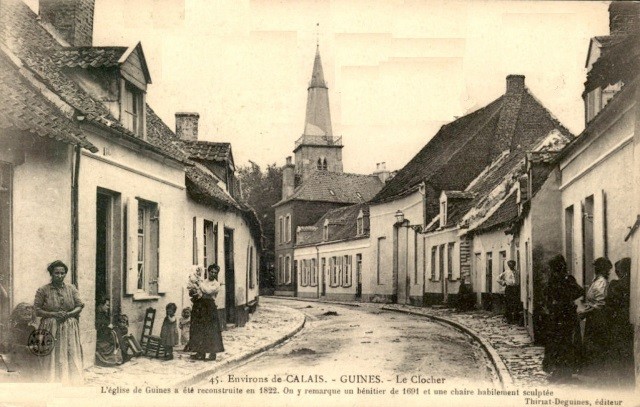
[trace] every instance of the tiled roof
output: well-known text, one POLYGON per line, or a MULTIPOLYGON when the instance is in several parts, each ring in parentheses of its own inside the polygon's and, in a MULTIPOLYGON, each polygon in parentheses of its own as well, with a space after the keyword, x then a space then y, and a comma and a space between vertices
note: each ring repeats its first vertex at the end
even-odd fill
POLYGON ((451 199, 470 199, 474 198, 474 197, 473 193, 467 191, 463 191, 447 190, 448 191, 443 191, 446 195, 448 200, 451 199))
POLYGON ((594 89, 607 86, 619 82, 628 83, 638 76, 640 69, 640 33, 616 36, 616 41, 611 43, 602 53, 587 75, 587 79, 583 95, 588 93, 594 89))
POLYGON ((475 228, 474 232, 476 234, 493 230, 496 228, 508 225, 518 217, 518 213, 517 194, 513 191, 488 218, 475 228))
POLYGON ((218 180, 207 170, 197 165, 186 168, 187 189, 189 194, 196 198, 204 198, 208 200, 212 200, 219 205, 237 209, 245 209, 247 208, 237 202, 229 195, 218 186, 218 180))
POLYGON ((291 196, 278 202, 273 206, 277 206, 292 200, 332 202, 339 203, 362 203, 368 201, 379 192, 383 185, 379 178, 374 175, 365 175, 346 173, 339 173, 322 171, 315 172, 297 188, 291 196))
POLYGON ((123 54, 127 51, 127 47, 67 47, 65 48, 53 51, 50 55, 53 62, 59 67, 76 68, 74 67, 86 68, 90 67, 97 68, 109 68, 119 66, 119 61, 123 54))
POLYGON ((365 237, 369 235, 368 221, 364 225, 364 234, 357 236, 357 219, 360 211, 363 211, 364 219, 368 220, 368 204, 357 204, 331 210, 323 215, 312 227, 300 227, 305 233, 299 234, 296 245, 301 246, 320 243, 327 243, 365 237), (329 239, 323 242, 323 232, 325 221, 328 221, 329 227, 329 239))
POLYGON ((108 109, 101 101, 94 99, 72 79, 64 73, 52 56, 65 50, 44 27, 38 23, 38 16, 24 3, 20 0, 2 0, 0 4, 0 43, 8 48, 10 52, 22 61, 25 70, 32 72, 39 81, 67 104, 85 117, 85 120, 95 123, 118 133, 118 137, 122 137, 142 147, 174 159, 171 154, 146 142, 128 130, 115 118, 111 114, 108 109))
POLYGON ((502 105, 502 96, 488 105, 441 127, 437 134, 399 171, 395 177, 386 183, 384 187, 373 199, 372 203, 383 202, 399 198, 413 192, 422 181, 431 181, 436 175, 440 174, 448 180, 447 189, 464 189, 469 181, 483 168, 490 162, 490 153, 493 142, 493 130, 497 125, 500 109, 502 105), (455 168, 446 168, 450 162, 456 162, 455 168), (460 182, 455 182, 457 177, 466 178, 460 182))
POLYGON ((190 141, 182 141, 182 147, 188 154, 191 159, 199 159, 216 161, 220 162, 229 159, 231 152, 231 144, 227 142, 190 141))
POLYGON ((29 133, 37 136, 44 137, 80 146, 94 152, 99 150, 83 136, 78 126, 66 117, 55 107, 38 91, 22 78, 16 67, 6 55, 0 51, 0 129, 13 132, 29 133))
POLYGON ((162 149, 173 156, 183 161, 188 160, 188 154, 181 148, 180 141, 171 130, 153 110, 149 105, 146 106, 147 120, 147 138, 148 142, 157 147, 162 149))

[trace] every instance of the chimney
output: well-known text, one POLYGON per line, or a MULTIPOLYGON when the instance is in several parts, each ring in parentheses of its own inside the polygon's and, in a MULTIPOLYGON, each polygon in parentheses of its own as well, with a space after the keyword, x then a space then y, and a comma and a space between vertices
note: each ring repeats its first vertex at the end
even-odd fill
POLYGON ((625 35, 634 32, 640 31, 640 2, 634 1, 612 1, 609 6, 609 26, 611 35, 625 35))
POLYGON ((503 152, 511 149, 511 145, 523 95, 525 91, 525 75, 508 75, 506 78, 506 91, 503 97, 499 120, 497 125, 494 144, 496 152, 503 152))
POLYGON ((92 46, 94 7, 95 0, 40 0, 39 5, 39 13, 42 21, 51 24, 65 40, 71 46, 92 46))
POLYGON ((190 141, 198 141, 198 126, 199 114, 192 112, 176 112, 175 115, 176 134, 181 140, 190 141))
POLYGON ((376 169, 373 173, 373 175, 378 176, 382 183, 384 183, 388 180, 390 176, 390 172, 386 169, 386 162, 382 162, 380 163, 376 163, 376 169))
POLYGON ((286 199, 291 196, 292 196, 295 188, 295 177, 294 172, 295 166, 292 162, 292 157, 288 156, 286 159, 286 164, 283 169, 282 180, 282 199, 286 199))

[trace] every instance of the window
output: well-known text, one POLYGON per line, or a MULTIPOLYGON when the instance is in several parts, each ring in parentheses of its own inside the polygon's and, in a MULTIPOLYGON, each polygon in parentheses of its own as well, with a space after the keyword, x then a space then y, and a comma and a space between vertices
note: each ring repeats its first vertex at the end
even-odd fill
POLYGON ((451 242, 452 243, 448 243, 447 258, 448 256, 447 263, 447 277, 449 281, 453 280, 453 269, 454 257, 453 253, 454 251, 455 243, 451 242))
POLYGON ((336 257, 334 256, 329 259, 329 263, 330 281, 330 286, 335 287, 337 284, 337 270, 336 257))
POLYGON ((414 234, 414 246, 413 255, 414 263, 413 261, 414 277, 413 281, 414 285, 418 285, 418 235, 417 230, 414 234))
POLYGON ((159 254, 159 212, 157 204, 142 200, 138 200, 137 229, 137 279, 136 290, 144 292, 154 295, 158 293, 158 284, 159 272, 158 268, 159 254))
POLYGON ((283 284, 285 283, 284 270, 284 266, 283 257, 281 256, 279 256, 278 261, 278 284, 283 284))
POLYGON ((248 268, 249 288, 252 289, 255 287, 255 275, 256 275, 255 271, 254 254, 254 250, 253 246, 249 246, 248 249, 248 258, 247 260, 248 268))
POLYGON ((205 270, 210 264, 217 264, 217 224, 214 224, 212 221, 204 220, 203 248, 203 262, 205 270))
POLYGON ((294 269, 296 270, 300 270, 299 278, 300 284, 301 286, 305 286, 307 285, 306 276, 305 277, 306 271, 306 260, 302 260, 300 261, 301 265, 299 269, 298 266, 298 260, 294 260, 294 269))
POLYGON ((343 258, 343 264, 344 262, 343 270, 343 274, 342 283, 343 287, 350 287, 352 284, 352 255, 344 255, 343 258))
POLYGON ((290 256, 286 256, 285 259, 284 271, 285 279, 284 283, 287 284, 291 284, 291 260, 290 256))
POLYGON ((278 239, 279 243, 283 243, 284 241, 284 220, 282 216, 279 217, 278 234, 278 239))
POLYGON ((433 281, 436 281, 436 265, 437 247, 433 246, 431 250, 431 275, 430 279, 433 281))
POLYGON ((322 157, 317 160, 317 169, 320 170, 327 170, 327 162, 326 158, 322 157))
POLYGON ((315 258, 314 258, 312 259, 311 260, 311 280, 310 282, 311 286, 315 286, 314 287, 318 285, 318 277, 317 262, 315 258))
POLYGON ((499 275, 503 273, 505 271, 506 267, 506 251, 500 251, 499 254, 499 275))
POLYGON ((445 270, 444 266, 445 252, 445 245, 443 244, 439 246, 439 260, 438 277, 438 281, 445 278, 445 274, 444 276, 445 270))
POLYGON ((440 202, 440 226, 441 228, 445 227, 445 226, 447 222, 447 202, 448 201, 444 200, 440 202))
POLYGON ((487 251, 486 256, 485 282, 486 292, 491 293, 492 291, 493 269, 492 252, 488 252, 487 251))
POLYGON ((359 235, 363 235, 364 233, 364 215, 362 211, 360 211, 357 218, 356 225, 356 234, 359 235))
POLYGON ((291 217, 288 213, 285 218, 285 238, 286 242, 291 242, 291 217))
POLYGON ((385 238, 386 237, 379 237, 377 241, 377 267, 376 271, 377 275, 377 284, 382 284, 381 273, 382 252, 382 248, 385 238))
POLYGON ((123 95, 122 108, 122 123, 124 127, 132 132, 139 137, 143 137, 143 126, 143 92, 139 89, 127 82, 125 82, 123 95))
POLYGON ((323 240, 325 241, 329 239, 329 224, 328 219, 326 219, 323 226, 323 240))

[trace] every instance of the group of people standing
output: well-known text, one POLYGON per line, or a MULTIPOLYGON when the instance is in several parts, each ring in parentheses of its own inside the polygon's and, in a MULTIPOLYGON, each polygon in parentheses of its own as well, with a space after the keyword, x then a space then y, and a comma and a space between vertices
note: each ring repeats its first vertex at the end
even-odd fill
POLYGON ((567 265, 563 255, 557 255, 548 262, 549 274, 544 292, 546 321, 545 354, 542 368, 550 374, 550 380, 556 382, 566 382, 571 380, 574 373, 596 378, 595 382, 609 386, 625 386, 631 384, 633 376, 633 331, 629 319, 630 273, 631 260, 626 257, 615 263, 615 273, 619 279, 608 282, 613 265, 609 260, 603 257, 596 259, 593 264, 595 277, 586 291, 577 282, 575 278, 567 273, 567 265), (581 326, 580 320, 584 320, 584 327, 581 326))
MULTIPOLYGON (((56 260, 47 267, 51 279, 49 283, 37 289, 33 305, 26 303, 17 304, 10 317, 11 331, 7 350, 2 344, 2 353, 11 356, 12 362, 27 380, 73 383, 83 383, 83 356, 78 318, 85 306, 75 285, 64 283, 69 268, 62 261, 56 260), (40 317, 39 328, 35 326, 36 317, 40 317)), ((173 347, 182 342, 185 351, 193 352, 190 358, 198 360, 216 360, 216 354, 224 351, 221 329, 215 299, 220 289, 218 279, 219 265, 211 264, 203 275, 200 270, 189 277, 188 288, 192 303, 192 309, 186 307, 178 324, 176 317, 177 306, 173 303, 168 303, 160 334, 167 359, 173 359, 173 347)), ((137 346, 140 354, 139 343, 126 330, 128 326, 125 316, 119 316, 114 323, 109 312, 110 306, 108 298, 97 298, 95 320, 96 324, 96 364, 104 366, 112 366, 124 363, 129 356, 127 351, 133 348, 134 354, 137 346)))

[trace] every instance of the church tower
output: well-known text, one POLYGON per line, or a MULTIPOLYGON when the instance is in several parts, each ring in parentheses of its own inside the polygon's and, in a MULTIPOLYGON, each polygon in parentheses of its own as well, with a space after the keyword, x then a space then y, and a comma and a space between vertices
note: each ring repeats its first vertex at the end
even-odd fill
POLYGON ((302 182, 312 173, 316 171, 343 172, 342 157, 342 138, 333 136, 329 103, 328 88, 325 82, 319 50, 319 46, 317 46, 311 79, 308 90, 305 125, 302 136, 296 141, 294 150, 295 158, 295 170, 302 182))

